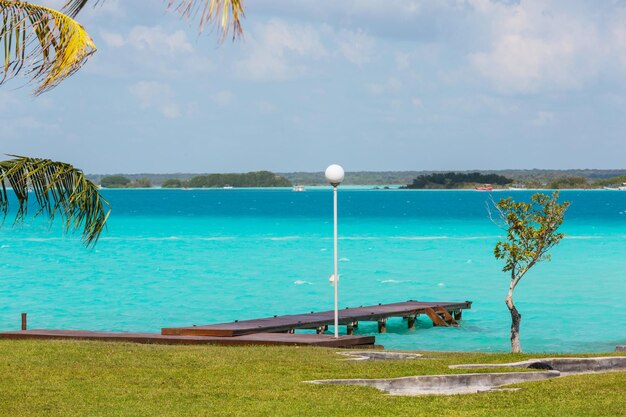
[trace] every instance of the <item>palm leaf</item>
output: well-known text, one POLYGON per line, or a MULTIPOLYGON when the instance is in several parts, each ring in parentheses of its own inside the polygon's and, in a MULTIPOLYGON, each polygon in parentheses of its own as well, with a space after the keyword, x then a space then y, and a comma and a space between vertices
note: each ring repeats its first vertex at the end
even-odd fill
POLYGON ((51 89, 78 70, 96 50, 95 44, 82 26, 70 17, 50 8, 19 1, 0 0, 0 18, 2 22, 0 29, 0 43, 4 51, 4 60, 0 84, 22 73, 39 85, 34 94, 40 94, 51 89))
MULTIPOLYGON (((89 0, 67 0, 65 4, 61 10, 64 13, 68 14, 70 17, 75 18, 79 13, 87 4, 89 0)), ((95 5, 100 2, 100 0, 94 0, 95 5)))
POLYGON ((243 0, 169 0, 169 8, 176 4, 176 10, 184 17, 192 17, 199 16, 199 31, 202 32, 205 26, 212 24, 220 30, 222 34, 222 40, 226 37, 232 28, 233 40, 243 34, 241 23, 241 18, 245 17, 244 10, 243 0))
POLYGON ((28 211, 29 203, 33 198, 38 208, 35 217, 41 214, 46 214, 52 221, 57 215, 64 220, 66 231, 82 229, 82 236, 84 243, 88 246, 94 246, 104 228, 110 211, 108 202, 99 194, 97 186, 86 178, 82 171, 68 164, 44 159, 15 156, 11 160, 0 161, 0 211, 5 217, 9 210, 9 197, 8 192, 9 186, 15 196, 19 205, 15 220, 18 224, 23 222, 28 211))
MULTIPOLYGON (((202 32, 205 27, 211 24, 218 28, 222 35, 222 40, 226 37, 232 28, 233 40, 243 34, 241 22, 241 18, 245 17, 243 0, 167 0, 169 9, 173 7, 184 17, 199 17, 199 31, 202 32)), ((67 0, 62 11, 74 17, 86 6, 89 0, 67 0)), ((96 4, 104 0, 90 0, 96 4)))

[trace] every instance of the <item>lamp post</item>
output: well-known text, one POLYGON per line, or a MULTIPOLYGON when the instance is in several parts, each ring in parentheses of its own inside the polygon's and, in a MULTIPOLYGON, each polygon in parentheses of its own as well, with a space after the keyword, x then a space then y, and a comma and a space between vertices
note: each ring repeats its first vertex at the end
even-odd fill
POLYGON ((334 273, 332 277, 332 281, 334 286, 334 322, 335 338, 339 338, 338 329, 339 325, 338 320, 338 282, 339 278, 338 271, 338 234, 337 227, 338 223, 337 218, 337 189, 339 185, 343 180, 345 175, 344 169, 340 165, 334 164, 328 167, 325 172, 326 179, 333 187, 334 226, 334 273))

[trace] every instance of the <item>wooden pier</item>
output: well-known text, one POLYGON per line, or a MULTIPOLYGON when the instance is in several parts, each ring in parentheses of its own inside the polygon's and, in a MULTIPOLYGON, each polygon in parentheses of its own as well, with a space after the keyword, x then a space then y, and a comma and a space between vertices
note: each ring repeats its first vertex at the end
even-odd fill
POLYGON ((318 346, 338 348, 360 348, 373 347, 375 343, 375 336, 354 336, 353 332, 360 322, 378 322, 378 332, 386 333, 387 319, 394 317, 406 318, 408 328, 414 328, 416 319, 421 315, 425 315, 432 321, 434 326, 457 326, 463 310, 471 308, 471 302, 420 302, 412 300, 405 302, 348 308, 339 311, 339 325, 346 325, 348 334, 337 338, 323 334, 334 322, 334 310, 304 314, 288 315, 208 325, 171 328, 163 328, 161 334, 150 333, 99 332, 79 330, 27 330, 26 314, 22 314, 22 331, 0 332, 0 339, 46 339, 116 341, 140 343, 171 344, 202 344, 235 346, 246 345, 279 345, 318 346), (298 329, 315 329, 317 334, 307 333, 294 333, 298 329))
POLYGON ((232 346, 255 345, 313 346, 339 348, 364 348, 373 347, 375 342, 375 336, 342 336, 337 339, 329 335, 305 334, 259 333, 235 337, 180 336, 167 336, 156 333, 99 332, 76 330, 54 330, 39 329, 33 330, 6 332, 0 333, 0 339, 44 339, 67 340, 86 340, 151 344, 220 345, 232 346))
MULTIPOLYGON (((347 326, 347 335, 352 335, 359 322, 374 321, 378 323, 378 331, 382 333, 386 332, 386 324, 388 319, 392 317, 405 317, 409 328, 414 328, 416 318, 423 314, 430 318, 435 326, 457 326, 463 310, 471 308, 471 302, 421 302, 410 300, 405 302, 348 308, 339 311, 339 324, 347 326)), ((238 321, 228 323, 172 328, 163 328, 161 334, 166 335, 232 337, 260 333, 295 332, 296 329, 315 329, 319 335, 327 330, 329 326, 334 324, 334 310, 319 312, 311 312, 307 314, 303 314, 276 316, 258 319, 238 321)))

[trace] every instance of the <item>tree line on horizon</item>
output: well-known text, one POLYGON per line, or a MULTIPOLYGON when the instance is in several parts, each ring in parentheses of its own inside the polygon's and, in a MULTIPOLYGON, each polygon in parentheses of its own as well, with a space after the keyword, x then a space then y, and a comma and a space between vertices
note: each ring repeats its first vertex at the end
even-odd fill
POLYGON ((435 173, 427 175, 421 175, 414 179, 412 183, 400 188, 409 189, 448 189, 467 188, 476 184, 485 184, 506 185, 512 183, 513 180, 504 176, 496 174, 482 174, 478 172, 465 173, 453 172, 435 173))
MULTIPOLYGON (((528 188, 552 188, 556 189, 571 188, 591 188, 626 183, 626 169, 622 170, 615 169, 609 170, 588 169, 564 170, 548 170, 530 169, 528 170, 503 170, 491 171, 487 170, 465 171, 453 171, 462 173, 473 172, 478 172, 482 174, 497 174, 513 179, 515 184, 522 184, 528 188)), ((445 173, 445 171, 349 171, 343 183, 345 185, 373 185, 377 186, 392 185, 405 185, 411 183, 417 176, 438 173, 445 173)), ((137 180, 143 178, 149 179, 153 186, 163 186, 167 180, 177 180, 181 182, 181 187, 185 187, 192 178, 210 174, 200 173, 149 173, 127 174, 120 174, 131 180, 137 180)), ((324 173, 320 172, 275 172, 276 175, 286 178, 291 184, 298 184, 306 186, 318 186, 327 184, 324 173)), ((89 174, 88 178, 97 183, 107 175, 89 174)), ((178 181, 169 181, 173 186, 178 187, 178 181)))
MULTIPOLYGON (((248 187, 252 188, 259 187, 291 187, 292 183, 284 177, 268 171, 255 171, 257 172, 240 173, 218 174, 198 175, 186 180, 174 178, 167 179, 161 183, 161 188, 221 188, 230 186, 235 188, 248 187)), ((100 181, 100 185, 104 188, 148 188, 152 187, 152 183, 149 177, 143 177, 132 179, 122 175, 103 176, 100 181)))
POLYGON ((490 184, 498 186, 504 186, 515 183, 516 185, 531 189, 590 189, 606 187, 614 187, 626 184, 626 175, 620 175, 605 179, 593 180, 580 176, 567 176, 567 175, 555 177, 548 181, 544 181, 530 180, 531 181, 516 180, 497 174, 485 174, 478 172, 465 173, 457 172, 448 172, 446 173, 436 173, 418 176, 409 184, 399 188, 406 189, 456 189, 471 188, 479 184, 490 184))
POLYGON ((149 178, 139 178, 132 180, 124 176, 120 175, 113 175, 109 176, 106 176, 101 179, 100 184, 101 188, 151 188, 152 184, 149 178))
POLYGON ((257 172, 240 173, 212 174, 196 176, 189 180, 188 185, 191 188, 219 188, 227 186, 238 187, 288 187, 292 186, 291 182, 285 178, 269 171, 255 171, 257 172))

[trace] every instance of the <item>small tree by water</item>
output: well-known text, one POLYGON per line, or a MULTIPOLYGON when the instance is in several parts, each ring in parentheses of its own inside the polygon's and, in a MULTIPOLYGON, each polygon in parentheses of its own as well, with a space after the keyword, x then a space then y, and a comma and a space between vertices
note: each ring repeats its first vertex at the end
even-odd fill
POLYGON ((507 231, 506 239, 497 243, 494 249, 495 258, 506 261, 502 272, 510 273, 510 285, 505 301, 512 317, 510 341, 512 353, 522 352, 519 332, 520 328, 521 316, 514 304, 513 297, 514 290, 524 276, 536 263, 550 259, 548 251, 562 240, 564 233, 556 233, 563 221, 565 213, 570 204, 570 202, 558 203, 559 192, 554 192, 551 196, 539 193, 535 194, 531 197, 531 203, 516 202, 510 197, 495 203, 495 207, 499 213, 503 229, 507 231))

